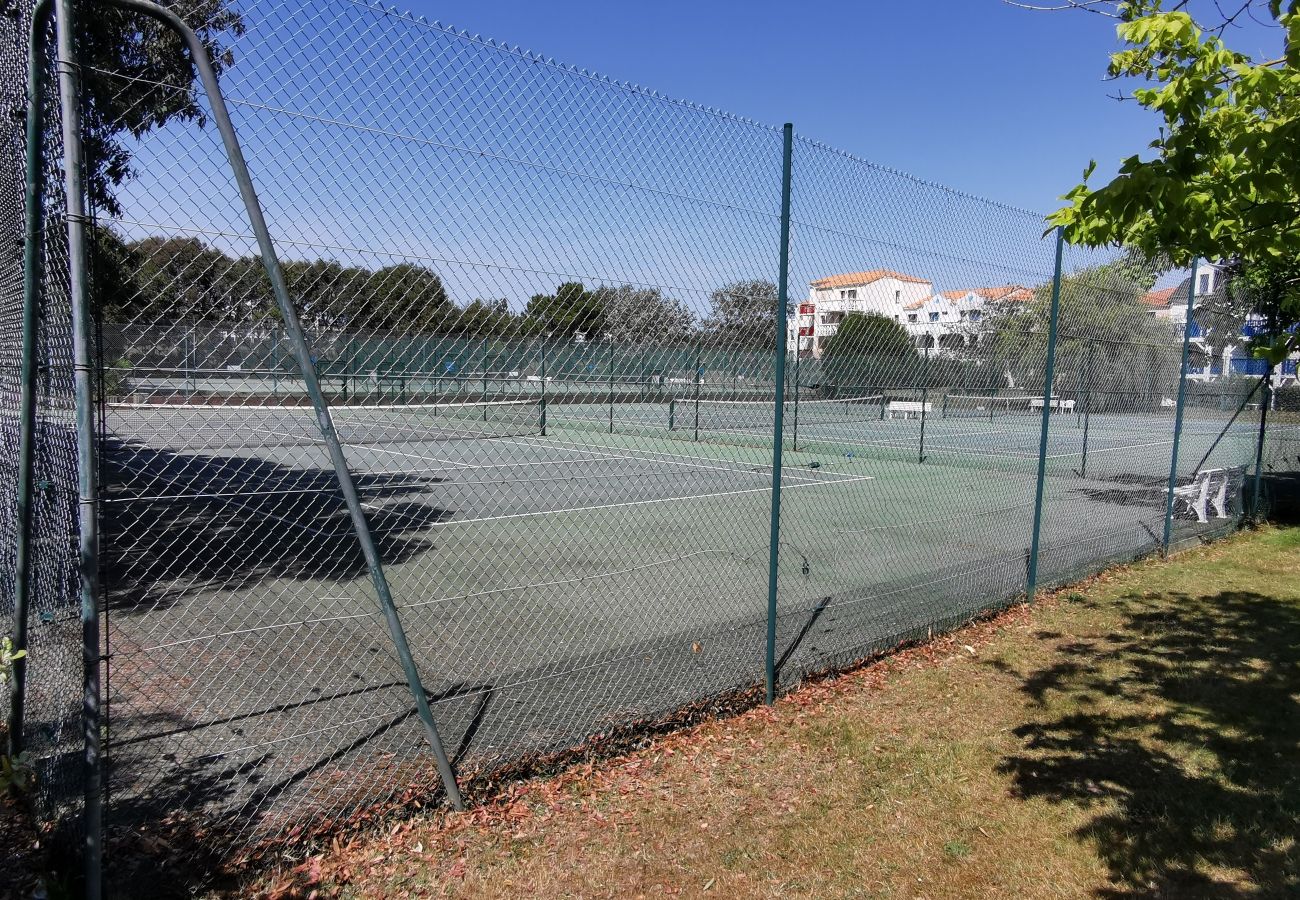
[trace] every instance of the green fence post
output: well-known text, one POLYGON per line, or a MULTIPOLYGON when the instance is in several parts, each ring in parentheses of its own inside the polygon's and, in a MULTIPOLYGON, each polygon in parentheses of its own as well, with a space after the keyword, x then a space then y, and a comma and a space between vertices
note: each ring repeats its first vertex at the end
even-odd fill
POLYGON ((783 430, 783 392, 786 351, 785 344, 785 313, 787 305, 793 141, 793 125, 786 122, 783 131, 783 152, 778 279, 778 300, 774 313, 775 333, 774 414, 771 511, 770 524, 766 654, 766 704, 774 703, 776 690, 776 633, 778 577, 783 430))
POLYGON ((100 668, 102 661, 100 640, 98 535, 99 529, 99 495, 93 373, 93 327, 88 282, 83 145, 81 123, 82 102, 73 0, 56 0, 57 64, 62 124, 66 226, 68 243, 69 295, 72 323, 76 433, 78 456, 78 566, 81 622, 82 626, 84 775, 84 812, 86 896, 98 898, 102 892, 102 733, 100 668))
POLYGON ((1251 511, 1251 519, 1256 522, 1260 521, 1260 503, 1262 470, 1268 411, 1272 401, 1272 382, 1273 368, 1271 364, 1264 378, 1260 420, 1253 480, 1251 511))
MULTIPOLYGON (((1083 402, 1083 433, 1081 463, 1079 473, 1080 477, 1086 477, 1086 468, 1089 440, 1093 363, 1095 347, 1095 342, 1090 340, 1086 368, 1086 374, 1083 386, 1084 397, 1083 402)), ((1076 402, 1080 399, 1076 396, 1076 402)))
POLYGON ((793 417, 792 450, 798 451, 799 406, 800 384, 800 364, 798 348, 797 327, 798 319, 796 315, 796 337, 794 359, 793 417))
POLYGON ((924 349, 920 379, 922 387, 921 396, 918 460, 919 464, 925 462, 925 427, 927 418, 929 362, 930 347, 927 345, 924 349))
POLYGON ((614 386, 614 344, 610 342, 608 352, 608 397, 609 433, 614 434, 614 407, 615 403, 614 386))
POLYGON ((482 418, 485 423, 488 419, 488 409, 487 405, 489 394, 488 363, 488 338, 484 337, 481 342, 481 355, 482 383, 481 398, 483 403, 482 418))
MULTIPOLYGON (((15 594, 12 639, 14 651, 26 650, 31 587, 31 553, 34 512, 32 504, 35 445, 37 374, 37 345, 42 298, 43 248, 43 221, 41 201, 44 191, 42 158, 43 130, 42 112, 45 94, 45 37, 52 8, 51 0, 40 0, 33 10, 28 49, 28 95, 26 126, 25 203, 24 220, 24 275, 22 328, 21 386, 16 510, 18 530, 15 548, 15 594)), ((24 750, 26 657, 13 660, 9 682, 8 755, 13 758, 24 750)))
POLYGON ((547 436, 546 360, 547 360, 546 344, 544 340, 541 344, 539 369, 540 385, 540 433, 543 437, 547 436))
POLYGON ((1193 322, 1195 292, 1197 272, 1197 260, 1193 258, 1188 284, 1186 314, 1181 356, 1179 385, 1176 404, 1175 421, 1166 502, 1162 543, 1162 555, 1167 557, 1171 543, 1174 496, 1176 485, 1179 450, 1186 394, 1186 380, 1189 356, 1190 334, 1193 322))
POLYGON ((703 376, 703 366, 700 348, 697 338, 696 351, 696 359, 694 387, 694 410, 693 414, 694 428, 693 440, 698 442, 699 438, 699 420, 701 387, 703 376))
POLYGON ((1051 300, 1048 340, 1045 364, 1043 410, 1041 423, 1032 535, 1027 577, 1026 596, 1031 603, 1036 592, 1048 443, 1054 375, 1055 353, 1058 331, 1064 237, 1062 228, 1058 226, 1051 300))

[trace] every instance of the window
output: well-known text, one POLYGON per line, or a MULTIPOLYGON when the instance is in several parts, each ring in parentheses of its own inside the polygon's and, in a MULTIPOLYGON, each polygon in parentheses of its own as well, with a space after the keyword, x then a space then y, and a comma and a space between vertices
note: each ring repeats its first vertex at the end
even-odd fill
POLYGON ((918 319, 917 314, 908 314, 907 319, 909 323, 916 323, 918 319))
POLYGON ((929 315, 929 322, 938 322, 940 317, 939 312, 930 312, 929 315))
POLYGON ((971 310, 969 315, 970 321, 978 321, 981 319, 982 315, 981 311, 977 310, 971 310))
POLYGON ((897 302, 901 300, 901 289, 895 289, 895 301, 897 302))
POLYGON ((1198 293, 1203 294, 1209 293, 1211 289, 1211 273, 1207 273, 1200 275, 1198 293))
POLYGON ((968 314, 966 310, 960 310, 959 313, 959 319, 966 319, 968 314))
POLYGON ((853 300, 857 298, 857 293, 856 289, 849 289, 848 292, 848 299, 853 300))

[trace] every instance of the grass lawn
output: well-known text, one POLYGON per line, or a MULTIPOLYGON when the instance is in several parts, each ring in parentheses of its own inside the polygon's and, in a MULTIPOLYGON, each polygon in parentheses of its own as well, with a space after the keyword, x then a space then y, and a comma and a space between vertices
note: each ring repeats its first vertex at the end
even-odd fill
POLYGON ((497 802, 462 815, 436 814, 382 832, 342 839, 329 851, 240 888, 272 895, 547 897, 717 896, 722 897, 1300 897, 1300 531, 1266 529, 1181 555, 1169 564, 1152 561, 1108 573, 1082 586, 822 684, 809 685, 775 705, 659 739, 643 750, 549 779, 522 783, 497 802))

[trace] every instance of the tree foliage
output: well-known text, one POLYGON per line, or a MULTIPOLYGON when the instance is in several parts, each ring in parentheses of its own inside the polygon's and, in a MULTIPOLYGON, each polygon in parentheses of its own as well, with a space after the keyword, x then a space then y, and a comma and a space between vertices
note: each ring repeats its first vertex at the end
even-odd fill
MULTIPOLYGON (((1076 392, 1089 385, 1106 385, 1107 395, 1093 397, 1093 410, 1132 409, 1135 405, 1156 404, 1177 380, 1181 354, 1181 338, 1169 320, 1154 317, 1140 299, 1156 282, 1155 268, 1135 251, 1107 263, 1086 267, 1062 276, 1059 302, 1054 393, 1076 392)), ((989 332, 971 351, 988 369, 1000 373, 1001 387, 1042 394, 1050 326, 1052 285, 1047 282, 1036 287, 1032 301, 989 307, 983 323, 989 332)))
POLYGON ((685 342, 692 332, 693 316, 683 303, 664 296, 659 288, 640 288, 629 285, 598 288, 595 292, 603 312, 605 332, 613 343, 621 345, 646 345, 673 346, 685 342))
MULTIPOLYGON (((86 184, 92 205, 112 215, 121 214, 113 191, 131 176, 131 155, 123 136, 138 137, 175 119, 205 125, 205 116, 198 102, 193 64, 180 38, 163 24, 134 13, 103 5, 85 9, 79 20, 84 102, 82 107, 85 152, 88 165, 86 184)), ((227 0, 158 0, 185 20, 195 31, 208 52, 218 75, 236 61, 227 42, 244 34, 244 20, 227 0)))
MULTIPOLYGON (((151 237, 129 243, 120 241, 110 229, 100 228, 95 231, 95 296, 105 322, 195 322, 232 323, 279 319, 279 313, 260 256, 231 257, 192 238, 151 237)), ((437 272, 407 262, 372 271, 327 260, 287 260, 282 263, 286 284, 303 323, 314 329, 438 333, 454 330, 464 312, 454 306, 437 272)))
POLYGON ((867 381, 874 379, 894 380, 895 370, 910 368, 918 358, 918 352, 912 338, 903 327, 892 319, 877 313, 855 313, 847 314, 839 324, 835 334, 828 339, 822 352, 822 363, 825 380, 836 390, 865 386, 867 381))
POLYGON ((1096 163, 1088 165, 1082 182, 1065 195, 1066 205, 1049 218, 1064 227, 1067 239, 1090 246, 1119 244, 1152 256, 1165 253, 1175 265, 1187 265, 1197 258, 1228 261, 1240 273, 1253 272, 1252 303, 1277 326, 1271 346, 1261 352, 1277 361, 1298 346, 1291 327, 1300 317, 1300 135, 1300 1, 1248 3, 1241 10, 1272 17, 1281 43, 1276 57, 1256 58, 1228 47, 1222 37, 1231 21, 1198 22, 1181 1, 1166 8, 1163 0, 1130 0, 1115 6, 1122 49, 1110 57, 1109 76, 1138 83, 1130 98, 1159 117, 1162 126, 1147 158, 1136 154, 1122 161, 1117 177, 1100 187, 1089 184, 1096 163))
MULTIPOLYGON (((766 349, 774 347, 775 337, 774 316, 779 297, 777 285, 770 280, 750 279, 731 282, 713 291, 710 297, 711 309, 709 317, 703 323, 705 333, 713 345, 735 348, 766 349)), ((787 319, 791 312, 787 309, 787 319)))
POLYGON ((560 284, 552 294, 538 294, 531 297, 524 311, 525 324, 530 329, 558 340, 572 340, 578 333, 593 338, 604 334, 605 328, 604 312, 601 299, 579 282, 565 282, 560 284))

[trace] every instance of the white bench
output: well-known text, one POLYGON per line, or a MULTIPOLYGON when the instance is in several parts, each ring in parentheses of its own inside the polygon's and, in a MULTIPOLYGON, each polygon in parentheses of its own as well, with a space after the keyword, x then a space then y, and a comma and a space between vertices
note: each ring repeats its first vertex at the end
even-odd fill
MULTIPOLYGON (((1074 412, 1077 401, 1071 399, 1053 398, 1051 401, 1051 409, 1055 412, 1074 412)), ((1040 397, 1030 397, 1030 406, 1031 410, 1041 410, 1044 406, 1044 398, 1040 397)))
POLYGON ((905 419, 915 417, 919 418, 923 413, 929 415, 932 411, 932 402, 890 400, 887 406, 888 418, 893 419, 896 414, 901 414, 905 419))
POLYGON ((1216 518, 1229 518, 1227 507, 1227 493, 1229 484, 1240 469, 1205 469, 1198 473, 1190 484, 1174 488, 1175 508, 1182 507, 1193 513, 1199 523, 1207 523, 1212 512, 1216 518))

